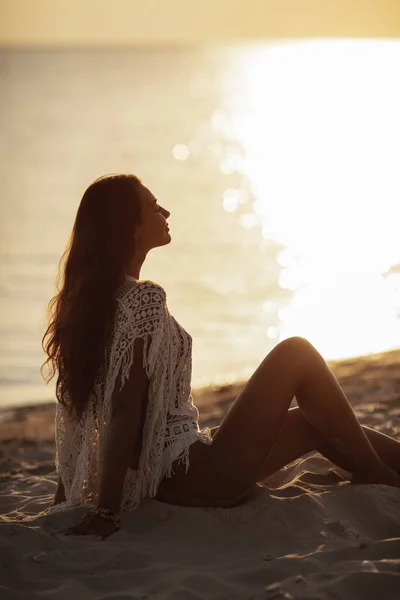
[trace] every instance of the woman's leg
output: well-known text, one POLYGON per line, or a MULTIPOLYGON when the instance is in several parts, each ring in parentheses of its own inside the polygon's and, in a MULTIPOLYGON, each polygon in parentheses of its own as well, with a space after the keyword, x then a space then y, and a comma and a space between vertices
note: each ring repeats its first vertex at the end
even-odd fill
POLYGON ((305 418, 338 453, 343 456, 356 481, 383 483, 390 485, 400 485, 400 477, 381 460, 357 419, 347 398, 327 364, 315 348, 305 338, 293 337, 280 343, 266 356, 226 414, 214 436, 213 449, 214 456, 226 478, 226 490, 241 492, 258 481, 263 466, 270 456, 286 419, 294 395, 305 418))
MULTIPOLYGON (((352 467, 345 455, 339 453, 335 447, 324 439, 320 434, 306 419, 300 409, 296 407, 289 410, 273 450, 263 464, 258 475, 260 481, 271 475, 293 461, 310 452, 317 451, 338 466, 351 473, 352 467)), ((400 442, 391 437, 366 426, 362 425, 364 431, 375 450, 382 460, 393 470, 400 474, 400 442)), ((212 435, 216 433, 217 428, 213 428, 212 435)))
MULTIPOLYGON (((234 506, 256 483, 304 453, 315 449, 317 442, 331 457, 354 475, 353 481, 381 483, 400 486, 400 476, 387 466, 376 452, 369 438, 358 421, 343 391, 326 363, 314 347, 303 338, 293 337, 279 343, 263 360, 233 403, 215 432, 212 446, 197 441, 190 447, 190 466, 187 473, 184 463, 177 465, 173 478, 163 478, 158 499, 176 504, 195 506, 234 506), (299 406, 298 411, 288 410, 295 395, 299 406), (311 442, 310 431, 315 432, 311 442)), ((379 440, 381 450, 388 447, 379 440)))

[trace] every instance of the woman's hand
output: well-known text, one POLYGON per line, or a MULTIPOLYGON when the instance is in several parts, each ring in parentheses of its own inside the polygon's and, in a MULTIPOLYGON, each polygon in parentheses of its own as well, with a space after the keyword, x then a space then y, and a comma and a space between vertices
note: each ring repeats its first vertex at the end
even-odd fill
POLYGON ((98 515, 86 515, 79 523, 66 529, 63 533, 66 535, 96 535, 99 539, 103 540, 118 530, 113 523, 98 515))

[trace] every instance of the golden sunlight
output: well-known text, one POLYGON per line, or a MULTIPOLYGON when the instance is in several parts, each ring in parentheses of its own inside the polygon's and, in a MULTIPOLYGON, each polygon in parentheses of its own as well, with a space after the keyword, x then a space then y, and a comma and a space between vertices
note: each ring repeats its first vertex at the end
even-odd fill
MULTIPOLYGON (((241 145, 244 157, 243 168, 255 198, 253 214, 261 229, 262 238, 275 240, 284 247, 279 257, 281 268, 280 286, 293 292, 292 301, 279 311, 280 327, 267 332, 270 338, 281 340, 294 334, 306 337, 329 359, 398 347, 400 340, 400 323, 399 272, 391 268, 400 262, 399 228, 400 216, 400 181, 398 176, 400 127, 400 81, 397 76, 400 64, 400 42, 316 40, 241 51, 240 89, 226 94, 218 119, 221 128, 241 145), (230 116, 228 125, 222 121, 230 116)), ((226 209, 236 201, 232 194, 227 194, 226 209)), ((229 77, 225 83, 228 91, 229 77)))

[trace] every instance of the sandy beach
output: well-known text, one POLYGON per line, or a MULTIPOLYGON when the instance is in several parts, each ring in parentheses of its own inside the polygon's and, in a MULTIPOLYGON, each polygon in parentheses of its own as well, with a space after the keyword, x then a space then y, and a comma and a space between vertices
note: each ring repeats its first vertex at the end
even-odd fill
MULTIPOLYGON (((100 542, 92 536, 68 537, 58 532, 76 522, 88 509, 84 506, 49 515, 43 513, 53 500, 57 477, 54 465, 54 403, 33 406, 3 410, 0 414, 0 591, 1 600, 38 598, 120 600, 129 598, 174 600, 229 599, 374 599, 388 600, 400 597, 400 490, 382 485, 352 485, 343 479, 343 472, 317 453, 310 453, 259 484, 257 491, 245 504, 232 508, 195 508, 170 505, 153 500, 144 500, 136 511, 122 514, 122 530, 100 542)), ((400 349, 389 352, 329 363, 354 407, 361 422, 400 439, 400 349)), ((233 385, 192 390, 194 401, 200 410, 200 427, 217 425, 246 382, 233 385)))

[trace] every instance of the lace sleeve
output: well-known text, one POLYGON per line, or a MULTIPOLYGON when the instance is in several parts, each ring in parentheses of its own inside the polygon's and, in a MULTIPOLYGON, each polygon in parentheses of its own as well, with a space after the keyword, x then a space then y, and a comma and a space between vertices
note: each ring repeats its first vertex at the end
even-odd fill
POLYGON ((152 377, 157 360, 163 360, 163 355, 159 353, 167 322, 166 318, 168 311, 166 303, 166 294, 164 289, 156 283, 148 282, 137 286, 121 300, 120 305, 121 310, 117 313, 115 328, 116 332, 110 366, 114 371, 113 375, 115 379, 115 371, 120 374, 121 390, 128 377, 132 365, 136 338, 144 339, 143 360, 143 366, 149 379, 152 377))
POLYGON ((112 412, 112 397, 118 381, 117 390, 121 391, 129 377, 134 359, 134 351, 138 346, 134 341, 139 338, 143 338, 143 367, 150 382, 156 369, 161 368, 168 357, 167 348, 162 347, 165 342, 165 331, 168 326, 168 310, 166 302, 166 292, 162 287, 153 282, 141 282, 135 285, 123 288, 117 298, 117 309, 115 317, 114 330, 109 352, 106 361, 104 380, 101 385, 103 402, 101 423, 108 423, 112 412))

